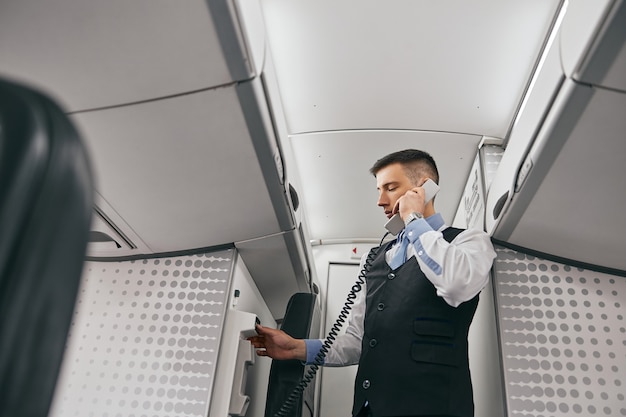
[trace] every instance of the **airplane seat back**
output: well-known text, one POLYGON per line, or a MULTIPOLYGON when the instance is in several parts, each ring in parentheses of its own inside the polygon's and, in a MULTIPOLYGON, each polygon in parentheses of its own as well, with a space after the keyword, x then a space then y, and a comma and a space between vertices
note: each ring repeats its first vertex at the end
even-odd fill
POLYGON ((93 186, 92 173, 85 149, 74 126, 58 104, 47 96, 30 88, 0 79, 0 416, 47 416, 51 403, 65 347, 81 277, 93 207, 93 186))
MULTIPOLYGON (((320 330, 320 319, 321 315, 319 307, 316 301, 317 295, 312 293, 296 293, 289 300, 283 320, 281 329, 291 336, 298 339, 309 338, 317 338, 320 330)), ((273 360, 271 366, 266 404, 265 417, 274 417, 279 411, 295 387, 299 384, 309 367, 296 360, 292 361, 285 361, 273 360)), ((314 413, 315 378, 313 378, 301 396, 285 415, 285 417, 312 417, 314 413)))

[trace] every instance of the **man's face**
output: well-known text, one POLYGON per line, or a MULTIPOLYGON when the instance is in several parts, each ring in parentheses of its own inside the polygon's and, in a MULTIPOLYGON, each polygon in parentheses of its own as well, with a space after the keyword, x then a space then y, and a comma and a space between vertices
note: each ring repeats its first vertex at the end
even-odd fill
POLYGON ((403 166, 399 163, 394 163, 379 170, 376 175, 377 187, 379 194, 377 205, 383 208, 385 213, 388 218, 392 217, 392 213, 395 205, 398 199, 414 186, 406 175, 403 166))

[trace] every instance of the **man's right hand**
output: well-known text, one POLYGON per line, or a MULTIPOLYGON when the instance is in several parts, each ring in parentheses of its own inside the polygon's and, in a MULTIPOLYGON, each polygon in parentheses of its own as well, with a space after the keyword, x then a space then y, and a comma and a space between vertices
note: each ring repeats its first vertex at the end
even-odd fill
POLYGON ((282 360, 296 359, 302 361, 306 361, 306 346, 304 340, 293 338, 281 330, 274 329, 257 325, 256 328, 257 336, 250 337, 248 339, 256 349, 257 356, 267 356, 273 359, 282 360))

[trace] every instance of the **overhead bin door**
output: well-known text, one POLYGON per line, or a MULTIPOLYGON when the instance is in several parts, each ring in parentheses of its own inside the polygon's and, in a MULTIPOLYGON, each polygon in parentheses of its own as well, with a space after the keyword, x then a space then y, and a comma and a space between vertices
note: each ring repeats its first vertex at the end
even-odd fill
POLYGON ((206 247, 264 236, 293 228, 294 224, 274 160, 276 149, 271 132, 259 121, 249 130, 247 116, 242 108, 242 100, 250 107, 265 105, 257 101, 251 86, 231 86, 137 105, 76 114, 74 118, 84 132, 98 172, 100 193, 142 239, 152 252, 164 252, 206 247))
MULTIPOLYGON (((21 0, 3 1, 0 16, 0 55, 2 59, 1 73, 43 87, 61 99, 66 109, 71 112, 132 103, 202 90, 252 78, 262 63, 262 45, 264 41, 263 28, 251 23, 247 27, 255 29, 255 33, 245 34, 243 25, 238 23, 237 15, 219 16, 223 26, 229 23, 234 39, 227 55, 223 52, 218 31, 205 0, 187 0, 183 2, 156 0, 89 2, 78 0, 57 0, 53 7, 43 7, 39 1, 21 0), (243 63, 234 74, 230 69, 236 61, 243 63)), ((211 5, 223 2, 211 1, 211 5)), ((250 6, 256 2, 245 2, 250 6)))
POLYGON ((594 89, 588 86, 574 85, 561 109, 549 117, 549 123, 540 133, 548 137, 534 146, 526 160, 532 161, 532 167, 495 232, 493 237, 524 247, 570 259, 617 269, 626 270, 626 261, 623 256, 623 233, 626 229, 626 220, 623 215, 624 193, 623 179, 626 172, 623 163, 626 157, 626 143, 623 138, 626 127, 626 95, 606 90, 594 89))

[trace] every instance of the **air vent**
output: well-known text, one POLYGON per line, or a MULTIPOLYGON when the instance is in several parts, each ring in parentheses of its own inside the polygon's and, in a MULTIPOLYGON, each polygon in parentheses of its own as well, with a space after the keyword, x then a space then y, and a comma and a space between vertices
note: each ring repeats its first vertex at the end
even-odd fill
POLYGON ((92 224, 89 236, 88 249, 88 256, 109 256, 113 254, 119 254, 119 252, 125 252, 138 248, 115 224, 101 209, 95 206, 92 220, 92 224))
POLYGON ((88 243, 92 245, 104 246, 112 248, 120 248, 122 247, 119 242, 118 242, 113 238, 109 235, 103 232, 97 231, 91 231, 89 234, 89 238, 88 243))

